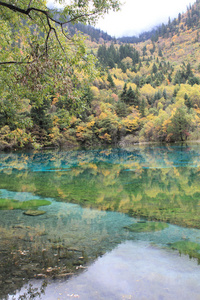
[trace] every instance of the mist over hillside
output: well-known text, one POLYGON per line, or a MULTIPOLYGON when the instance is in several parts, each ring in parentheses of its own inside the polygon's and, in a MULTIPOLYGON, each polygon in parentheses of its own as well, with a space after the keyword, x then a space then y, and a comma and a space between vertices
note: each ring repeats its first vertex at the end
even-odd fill
POLYGON ((129 36, 125 36, 118 38, 112 36, 101 30, 89 25, 80 24, 72 25, 70 23, 69 28, 70 32, 73 34, 78 30, 90 36, 94 40, 98 43, 99 38, 103 38, 106 41, 120 42, 127 43, 136 43, 143 42, 149 39, 156 39, 160 36, 162 36, 167 33, 177 33, 178 28, 176 23, 179 23, 181 18, 183 20, 183 24, 189 28, 193 27, 198 25, 199 17, 199 9, 198 7, 199 1, 195 1, 197 2, 191 6, 191 3, 187 8, 187 12, 178 14, 177 18, 171 19, 169 16, 168 22, 160 24, 154 27, 149 30, 143 32, 138 35, 129 36))

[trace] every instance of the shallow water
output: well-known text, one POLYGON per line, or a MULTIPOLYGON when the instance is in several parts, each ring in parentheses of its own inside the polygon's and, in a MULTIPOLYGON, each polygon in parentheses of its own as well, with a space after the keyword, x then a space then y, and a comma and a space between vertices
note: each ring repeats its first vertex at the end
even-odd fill
MULTIPOLYGON (((174 252, 161 249, 157 247, 153 246, 146 242, 137 242, 129 241, 119 245, 113 250, 102 257, 97 259, 84 273, 67 281, 54 281, 50 282, 45 291, 45 295, 41 298, 51 300, 60 299, 60 300, 77 298, 84 300, 90 300, 94 299, 99 300, 109 299, 110 300, 133 299, 139 300, 146 299, 167 299, 165 300, 180 299, 187 300, 189 299, 198 300, 200 293, 200 285, 199 281, 200 275, 200 270, 195 261, 189 260, 184 256, 179 256, 174 252)), ((33 287, 41 287, 37 281, 32 281, 33 287)), ((22 289, 18 296, 24 293, 26 289, 22 289)))
MULTIPOLYGON (((198 281, 200 270, 196 260, 184 255, 180 257, 177 251, 169 250, 169 244, 180 241, 188 241, 200 244, 200 230, 186 226, 200 227, 200 146, 195 144, 190 146, 135 147, 131 149, 117 149, 61 152, 52 151, 33 153, 16 153, 0 154, 0 198, 24 201, 35 199, 46 199, 51 201, 51 205, 38 208, 47 211, 44 215, 35 217, 24 215, 22 210, 0 210, 1 243, 2 247, 1 255, 4 259, 6 251, 10 251, 11 257, 6 266, 1 264, 3 270, 0 274, 1 291, 0 298, 13 293, 23 286, 24 282, 41 273, 45 275, 49 269, 57 265, 61 270, 67 264, 66 251, 71 260, 69 269, 75 274, 77 269, 84 270, 80 265, 89 266, 83 273, 70 279, 49 282, 42 299, 66 299, 78 296, 82 299, 180 299, 181 287, 184 286, 184 299, 191 295, 190 299, 197 299, 200 289, 198 281), (145 220, 144 218, 165 220, 184 225, 184 227, 171 224, 163 230, 154 232, 132 232, 123 227, 145 220), (137 214, 137 218, 130 217, 137 214), (41 268, 36 264, 43 264, 41 268)), ((36 285, 40 286, 41 281, 37 280, 36 285)), ((23 288, 22 294, 26 292, 28 288, 23 288)))

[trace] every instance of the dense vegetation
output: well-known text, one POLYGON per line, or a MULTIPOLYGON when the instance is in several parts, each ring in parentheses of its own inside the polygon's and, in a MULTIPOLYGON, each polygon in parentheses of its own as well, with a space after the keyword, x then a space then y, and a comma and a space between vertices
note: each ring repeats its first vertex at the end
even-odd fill
MULTIPOLYGON (((95 35, 95 31, 88 27, 87 35, 80 34, 72 26, 68 28, 74 34, 71 38, 65 28, 64 36, 62 27, 58 28, 60 24, 41 27, 43 16, 35 14, 36 24, 29 18, 23 19, 14 12, 0 6, 1 26, 0 30, 1 38, 1 48, 0 61, 5 63, 0 65, 0 95, 0 149, 27 147, 38 148, 52 146, 86 146, 103 145, 113 143, 132 143, 144 141, 169 142, 199 139, 200 113, 200 87, 199 40, 200 0, 192 6, 188 7, 187 12, 179 15, 176 19, 160 26, 155 30, 144 34, 141 41, 134 44, 124 43, 120 40, 111 39, 104 34, 95 35), (28 34, 33 38, 30 42, 25 38, 28 34), (57 33, 53 37, 54 29, 57 33)), ((108 1, 114 9, 117 1, 108 1)), ((69 9, 66 14, 71 13, 72 24, 75 17, 69 9)), ((83 31, 81 23, 78 28, 83 31)), ((83 18, 79 21, 87 21, 83 18)))

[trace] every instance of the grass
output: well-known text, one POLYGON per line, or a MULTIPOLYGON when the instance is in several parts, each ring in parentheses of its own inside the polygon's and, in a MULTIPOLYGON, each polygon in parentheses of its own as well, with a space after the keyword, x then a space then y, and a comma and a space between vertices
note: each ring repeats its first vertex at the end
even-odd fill
POLYGON ((0 210, 8 210, 19 209, 24 210, 33 209, 33 208, 35 209, 41 206, 51 205, 51 202, 47 200, 30 200, 21 202, 13 199, 0 199, 0 210))

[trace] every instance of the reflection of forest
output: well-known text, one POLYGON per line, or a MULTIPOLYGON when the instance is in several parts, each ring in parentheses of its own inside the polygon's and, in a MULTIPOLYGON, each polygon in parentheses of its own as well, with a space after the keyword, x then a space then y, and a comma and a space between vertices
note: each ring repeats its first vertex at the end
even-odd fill
POLYGON ((200 162, 197 144, 190 147, 184 146, 163 147, 155 146, 137 147, 125 150, 119 149, 96 151, 45 152, 25 154, 5 154, 1 156, 0 188, 16 191, 23 191, 30 192, 47 197, 53 197, 60 201, 79 203, 84 206, 95 207, 102 210, 109 210, 125 212, 134 215, 144 216, 150 219, 162 220, 182 225, 196 227, 200 228, 200 222, 199 218, 200 208, 200 189, 199 184, 200 168, 199 170, 200 162))
MULTIPOLYGON (((27 280, 32 278, 45 279, 51 278, 58 279, 66 279, 72 275, 85 269, 86 265, 94 260, 105 252, 112 249, 127 238, 130 233, 121 228, 130 221, 126 215, 81 208, 79 205, 73 205, 54 201, 47 209, 47 214, 36 218, 24 216, 21 210, 9 211, 0 211, 0 221, 1 219, 0 234, 0 299, 7 299, 6 295, 12 293, 23 285, 27 280)), ((22 299, 33 299, 28 297, 22 299)), ((17 193, 12 193, 17 196, 17 193)))

